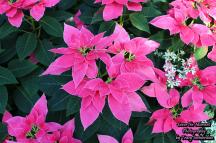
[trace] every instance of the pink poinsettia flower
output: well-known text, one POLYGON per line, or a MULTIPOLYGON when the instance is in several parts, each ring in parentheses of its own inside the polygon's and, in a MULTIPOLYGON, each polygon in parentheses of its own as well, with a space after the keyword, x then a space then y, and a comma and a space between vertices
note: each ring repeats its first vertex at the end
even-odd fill
POLYGON ((47 108, 47 104, 46 97, 43 95, 36 103, 32 109, 30 113, 30 114, 25 117, 22 117, 18 116, 12 117, 5 121, 8 127, 8 132, 10 136, 15 137, 18 142, 27 143, 35 143, 39 142, 44 141, 44 137, 45 139, 48 132, 52 132, 61 128, 61 126, 56 123, 52 122, 48 123, 45 123, 46 116, 48 111, 47 108))
POLYGON ((192 42, 192 43, 198 47, 204 47, 213 46, 214 45, 216 41, 214 36, 210 29, 206 26, 201 24, 193 24, 191 27, 194 33, 195 33, 194 38, 192 42))
POLYGON ((211 46, 215 44, 215 40, 213 34, 210 29, 206 26, 201 24, 194 24, 193 21, 194 20, 190 21, 190 18, 189 18, 187 13, 186 13, 180 9, 172 8, 167 15, 165 15, 157 17, 150 22, 153 25, 160 28, 169 30, 171 35, 179 33, 182 41, 187 44, 191 43, 197 46, 197 47, 206 46, 211 46))
POLYGON ((75 85, 73 81, 69 82, 62 87, 65 91, 72 95, 74 95, 82 98, 82 100, 80 112, 81 121, 85 129, 89 126, 96 120, 103 109, 104 108, 106 95, 110 94, 109 93, 109 89, 108 91, 107 86, 102 80, 101 82, 99 78, 98 81, 92 80, 95 81, 94 83, 86 81, 87 80, 82 81, 80 85, 76 88, 75 89, 75 85), (91 88, 86 88, 89 86, 91 86, 91 88))
POLYGON ((77 139, 74 138, 73 135, 75 128, 75 126, 74 119, 73 119, 69 121, 64 124, 58 131, 52 132, 52 134, 49 134, 48 137, 47 137, 50 142, 51 143, 81 143, 81 141, 77 139))
POLYGON ((151 60, 146 57, 149 54, 154 51, 159 47, 159 43, 156 42, 145 38, 138 37, 131 40, 128 34, 123 27, 117 24, 114 32, 113 35, 115 35, 115 43, 111 46, 109 48, 109 52, 116 54, 112 59, 112 64, 108 67, 112 70, 113 66, 118 69, 121 73, 130 73, 130 72, 139 74, 141 76, 147 80, 153 80, 156 78, 154 73, 153 66, 154 66, 151 60))
POLYGON ((156 98, 160 105, 166 108, 171 108, 173 107, 179 102, 180 96, 179 92, 175 89, 173 88, 168 90, 167 87, 167 83, 166 85, 167 79, 164 72, 158 69, 154 68, 154 70, 156 74, 158 80, 157 80, 149 85, 150 86, 145 86, 142 88, 142 92, 148 96, 151 97, 156 97, 156 98))
POLYGON ((214 92, 216 89, 216 85, 215 87, 216 81, 216 66, 212 66, 208 67, 203 70, 201 70, 197 71, 195 75, 193 76, 188 77, 186 81, 183 86, 192 86, 192 88, 185 93, 182 98, 182 103, 183 107, 186 107, 190 105, 190 104, 194 104, 194 105, 198 104, 198 105, 202 103, 204 99, 207 103, 208 103, 212 105, 216 105, 216 99, 215 101, 216 96, 214 92))
MULTIPOLYGON (((106 135, 98 135, 98 137, 99 143, 119 143, 116 139, 110 136, 106 135)), ((121 143, 133 143, 133 134, 131 129, 127 131, 124 135, 122 139, 121 143)))
POLYGON ((194 33, 190 27, 184 24, 186 20, 187 16, 186 14, 181 11, 177 9, 171 9, 169 12, 169 14, 157 17, 153 19, 150 23, 153 25, 162 29, 166 29, 169 30, 171 35, 175 34, 180 33, 180 36, 183 42, 186 42, 184 43, 188 44, 193 40, 194 34, 194 33))
POLYGON ((171 6, 172 6, 177 9, 181 9, 183 12, 184 13, 188 15, 188 17, 195 19, 197 19, 199 15, 199 10, 195 8, 194 7, 195 1, 193 0, 175 0, 177 1, 173 1, 171 4, 171 6))
POLYGON ((14 26, 16 27, 20 27, 24 16, 22 9, 22 5, 24 0, 20 0, 13 3, 14 2, 10 2, 7 0, 1 0, 0 3, 0 14, 4 14, 5 13, 8 18, 9 23, 14 26))
POLYGON ((61 132, 61 136, 59 140, 59 143, 81 143, 81 141, 77 139, 73 138, 73 134, 75 129, 75 126, 74 119, 71 120, 64 124, 62 129, 60 130, 61 132))
POLYGON ((177 124, 180 123, 197 122, 204 121, 209 119, 208 115, 204 113, 205 105, 203 104, 199 104, 198 107, 200 108, 196 108, 193 106, 189 107, 189 109, 181 111, 183 110, 177 106, 171 109, 160 109, 154 112, 151 117, 148 124, 153 124, 153 128, 152 132, 155 133, 166 133, 172 130, 173 130, 178 134, 182 134, 182 128, 178 127, 177 124))
POLYGON ((54 6, 60 2, 60 0, 40 0, 31 7, 30 12, 31 16, 37 21, 38 21, 43 17, 46 7, 47 7, 49 8, 54 6))
POLYGON ((52 49, 51 51, 55 53, 62 54, 64 55, 60 57, 55 60, 48 68, 43 74, 44 75, 50 74, 53 75, 59 75, 64 72, 70 70, 72 67, 72 76, 76 87, 81 83, 85 76, 89 78, 94 78, 96 77, 98 73, 98 69, 96 64, 96 60, 104 56, 106 57, 106 50, 105 48, 111 44, 112 44, 112 39, 111 41, 109 37, 103 37, 103 33, 101 33, 95 36, 88 30, 84 27, 83 26, 80 30, 74 27, 65 24, 64 33, 64 40, 68 46, 68 48, 64 48, 52 49))
POLYGON ((126 6, 128 10, 135 11, 141 11, 142 9, 142 5, 139 3, 147 1, 145 0, 95 0, 95 3, 99 3, 99 2, 103 4, 101 5, 105 5, 103 12, 103 17, 105 21, 109 21, 110 20, 115 19, 122 15, 124 6, 126 6))
POLYGON ((108 103, 111 110, 114 116, 121 121, 127 124, 128 124, 132 111, 142 112, 143 111, 147 111, 147 109, 141 98, 135 91, 139 90, 142 86, 144 84, 144 80, 141 77, 134 73, 123 73, 125 74, 121 74, 114 78, 109 77, 103 80, 99 78, 94 79, 87 81, 84 86, 84 83, 82 86, 78 86, 78 90, 72 87, 76 85, 72 82, 70 82, 64 86, 63 87, 64 90, 69 93, 73 95, 79 94, 78 96, 82 98, 82 102, 80 112, 81 121, 85 129, 91 125, 98 117, 102 111, 105 105, 105 100, 107 95, 108 97, 108 103))

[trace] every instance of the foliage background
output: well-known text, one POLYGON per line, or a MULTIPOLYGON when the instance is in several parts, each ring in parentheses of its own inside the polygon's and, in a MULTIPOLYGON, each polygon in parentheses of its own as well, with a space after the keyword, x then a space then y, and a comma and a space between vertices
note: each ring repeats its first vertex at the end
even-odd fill
MULTIPOLYGON (((40 76, 50 63, 54 60, 56 56, 47 50, 52 48, 65 46, 63 39, 63 26, 67 19, 72 17, 80 9, 82 14, 80 18, 91 31, 96 34, 104 31, 107 35, 111 34, 114 29, 115 23, 120 21, 118 19, 115 21, 104 22, 101 14, 97 14, 98 11, 102 11, 102 7, 93 3, 93 0, 62 0, 56 7, 47 10, 44 17, 40 22, 33 21, 31 17, 25 17, 25 21, 19 29, 12 27, 7 21, 4 15, 0 15, 0 118, 6 109, 14 115, 20 115, 24 116, 29 113, 34 104, 39 98, 42 93, 46 94, 48 101, 49 112, 47 121, 54 121, 62 124, 75 116, 76 124, 75 137, 80 139, 85 143, 98 143, 97 134, 104 134, 113 136, 120 141, 124 133, 130 128, 133 130, 135 143, 175 143, 175 136, 173 132, 166 134, 151 134, 152 127, 146 125, 151 114, 146 112, 140 113, 133 113, 129 127, 121 122, 115 119, 107 106, 94 124, 84 131, 79 118, 80 99, 72 96, 60 89, 63 84, 71 80, 71 71, 59 76, 40 76), (29 61, 29 57, 33 52, 39 63, 35 64, 29 61)), ((178 36, 169 36, 169 32, 151 26, 148 22, 155 17, 159 15, 165 14, 169 6, 170 0, 152 0, 147 3, 143 4, 143 10, 140 12, 130 12, 125 9, 123 17, 123 23, 124 27, 132 37, 146 37, 161 43, 160 51, 166 51, 167 48, 174 50, 184 49, 185 50, 190 49, 181 42, 178 36)), ((154 111, 160 108, 156 100, 149 98, 141 93, 139 93, 150 111, 154 111)), ((210 65, 216 65, 205 57, 199 61, 199 67, 204 68, 210 65)), ((6 126, 0 122, 0 142, 6 137, 7 133, 6 126)), ((163 60, 153 55, 148 56, 154 61, 156 67, 162 68, 163 64, 163 60)), ((73 26, 74 22, 66 22, 73 26)))

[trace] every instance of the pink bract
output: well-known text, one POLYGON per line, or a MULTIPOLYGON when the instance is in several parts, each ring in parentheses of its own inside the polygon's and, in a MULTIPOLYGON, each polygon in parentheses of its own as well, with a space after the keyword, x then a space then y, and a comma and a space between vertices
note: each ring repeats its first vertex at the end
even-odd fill
POLYGON ((182 103, 183 107, 186 107, 190 105, 191 104, 195 105, 197 104, 201 104, 203 101, 204 100, 208 103, 212 105, 216 105, 216 101, 215 100, 216 96, 215 96, 214 92, 216 89, 215 82, 216 84, 216 66, 211 66, 204 69, 205 70, 200 70, 193 76, 187 79, 190 80, 186 83, 189 83, 183 86, 192 86, 192 88, 185 93, 182 98, 182 103))
POLYGON ((93 79, 88 81, 84 84, 81 85, 83 86, 78 86, 78 90, 68 87, 73 87, 75 86, 74 82, 70 82, 63 86, 63 89, 69 93, 73 95, 76 95, 82 98, 82 101, 80 113, 82 123, 85 129, 91 125, 98 117, 101 112, 102 114, 102 111, 105 105, 105 100, 107 95, 108 96, 108 100, 109 106, 114 116, 121 121, 127 124, 128 124, 131 114, 132 111, 136 111, 139 112, 143 111, 147 111, 147 109, 141 98, 135 91, 139 90, 144 83, 144 81, 141 77, 134 73, 123 73, 125 74, 121 74, 114 79, 110 78, 109 83, 108 81, 106 82, 99 78, 93 79))
POLYGON ((96 64, 96 60, 105 56, 106 57, 107 56, 106 51, 106 47, 110 45, 112 41, 111 41, 109 37, 103 37, 103 33, 101 33, 95 36, 87 29, 83 26, 80 30, 74 27, 65 24, 64 33, 64 39, 65 43, 69 46, 66 48, 62 48, 54 49, 50 50, 54 53, 63 54, 63 55, 55 60, 48 68, 43 74, 44 75, 50 74, 53 75, 59 75, 66 71, 72 69, 72 75, 76 88, 81 83, 85 76, 89 78, 94 78, 96 77, 98 73, 98 69, 96 64))
MULTIPOLYGON (((99 142, 102 143, 119 143, 116 139, 110 136, 106 135, 98 135, 99 142)), ((124 135, 122 139, 121 143, 133 143, 133 134, 131 129, 129 129, 124 135)))
POLYGON ((167 89, 166 82, 167 80, 164 72, 160 70, 155 68, 154 70, 156 74, 157 78, 157 80, 149 85, 142 88, 142 92, 148 96, 152 97, 156 97, 156 98, 160 105, 166 108, 171 108, 175 106, 175 105, 179 103, 180 96, 179 92, 175 89, 167 89))
POLYGON ((95 3, 102 3, 102 5, 105 5, 103 12, 103 17, 105 21, 109 21, 110 20, 115 19, 122 15, 124 6, 126 6, 128 10, 135 11, 141 11, 142 9, 142 5, 139 3, 147 1, 145 0, 95 0, 95 3))

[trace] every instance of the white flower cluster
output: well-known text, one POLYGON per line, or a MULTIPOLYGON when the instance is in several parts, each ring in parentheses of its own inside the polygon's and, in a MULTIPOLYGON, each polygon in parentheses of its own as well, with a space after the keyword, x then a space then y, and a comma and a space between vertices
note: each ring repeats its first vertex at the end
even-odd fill
POLYGON ((196 67, 193 67, 192 64, 193 62, 191 58, 189 58, 189 60, 188 58, 186 62, 183 58, 181 62, 182 62, 182 69, 181 70, 177 70, 179 74, 178 73, 179 77, 179 78, 184 79, 186 79, 186 75, 189 73, 192 73, 193 76, 196 72, 196 67))
POLYGON ((163 67, 165 71, 166 74, 165 75, 167 78, 167 86, 171 88, 177 87, 179 86, 181 81, 177 79, 176 78, 176 70, 177 72, 176 66, 171 63, 171 61, 167 60, 166 59, 165 64, 163 67))
POLYGON ((168 50, 164 53, 156 51, 154 54, 165 59, 165 64, 163 67, 166 74, 165 75, 167 78, 167 86, 171 88, 177 87, 180 85, 181 81, 180 79, 186 79, 186 75, 189 73, 191 73, 194 75, 196 71, 196 68, 194 67, 192 67, 192 62, 193 62, 191 58, 187 59, 183 59, 182 57, 185 53, 184 51, 180 51, 176 54, 175 52, 172 52, 168 50), (175 77, 179 76, 178 77, 178 78, 175 77))

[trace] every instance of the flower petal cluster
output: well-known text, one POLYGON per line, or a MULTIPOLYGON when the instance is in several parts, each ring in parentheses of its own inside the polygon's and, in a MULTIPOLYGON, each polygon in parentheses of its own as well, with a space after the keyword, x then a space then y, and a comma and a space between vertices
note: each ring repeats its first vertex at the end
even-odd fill
MULTIPOLYGON (((198 48, 203 47, 215 46, 216 44, 216 35, 215 30, 216 26, 215 21, 216 21, 215 12, 216 6, 215 1, 203 0, 202 1, 198 0, 176 0, 170 4, 172 8, 168 11, 166 15, 164 15, 154 18, 150 23, 155 26, 160 28, 169 30, 171 35, 175 34, 179 34, 182 41, 186 44, 192 44, 198 48)), ((211 60, 216 61, 215 58, 215 49, 214 47, 212 51, 208 56, 211 60)))
POLYGON ((102 5, 105 5, 103 12, 103 17, 105 21, 109 21, 110 20, 115 19, 122 15, 123 13, 124 6, 126 6, 128 10, 135 11, 141 11, 142 9, 142 5, 139 3, 144 2, 146 2, 146 0, 95 0, 95 3, 102 3, 102 5))
POLYGON ((25 10, 29 10, 30 11, 30 15, 37 21, 38 21, 43 17, 45 10, 48 6, 48 8, 55 6, 58 2, 59 4, 60 0, 14 0, 1 0, 0 3, 0 14, 5 14, 7 17, 10 24, 16 27, 20 27, 22 23, 24 16, 24 12, 25 10))
POLYGON ((146 56, 159 47, 158 43, 148 39, 139 37, 137 38, 131 39, 123 27, 117 24, 113 34, 109 36, 103 37, 103 32, 95 36, 83 26, 80 30, 71 26, 65 24, 64 39, 68 47, 66 48, 62 48, 52 49, 51 51, 62 55, 53 62, 43 74, 59 75, 64 72, 72 69, 72 78, 74 79, 61 87, 68 93, 82 98, 82 102, 80 112, 81 121, 85 129, 91 125, 98 117, 102 112, 105 105, 106 99, 108 99, 108 104, 114 116, 121 121, 128 125, 132 111, 142 112, 143 111, 148 111, 140 96, 136 93, 144 84, 148 80, 156 80, 153 68, 153 63, 146 56), (98 66, 98 62, 105 65, 105 71, 102 72, 100 66, 98 66))
POLYGON ((53 122, 46 122, 46 117, 48 112, 47 105, 47 101, 45 95, 43 95, 35 104, 31 111, 26 117, 16 116, 12 117, 12 116, 9 112, 5 112, 4 116, 3 117, 3 122, 6 123, 8 130, 8 136, 4 142, 7 143, 38 143, 52 143, 56 142, 63 143, 69 143, 73 142, 76 143, 80 143, 82 142, 78 140, 74 138, 73 137, 73 133, 75 128, 73 119, 69 121, 64 125, 63 126, 57 123, 53 122))
MULTIPOLYGON (((98 135, 99 142, 102 143, 109 143, 107 142, 112 143, 118 143, 118 141, 114 138, 110 136, 106 135, 98 135)), ((122 139, 121 143, 133 143, 133 134, 131 129, 129 129, 124 135, 122 138, 122 139)))

